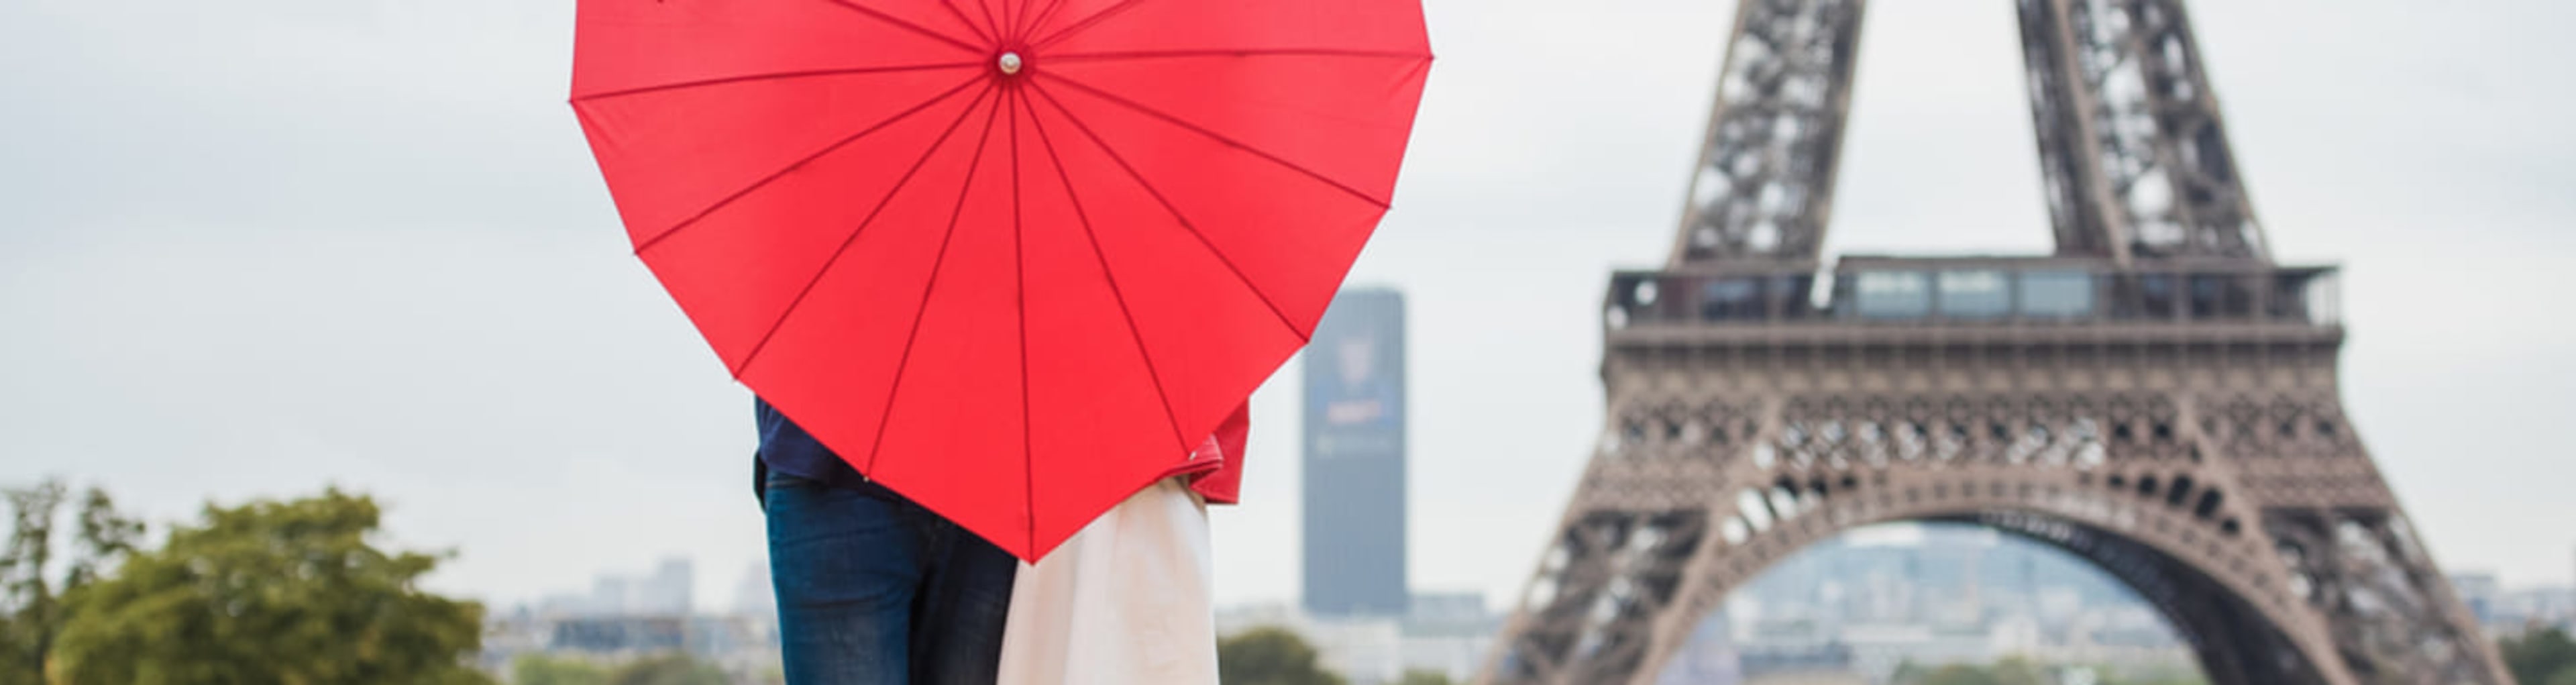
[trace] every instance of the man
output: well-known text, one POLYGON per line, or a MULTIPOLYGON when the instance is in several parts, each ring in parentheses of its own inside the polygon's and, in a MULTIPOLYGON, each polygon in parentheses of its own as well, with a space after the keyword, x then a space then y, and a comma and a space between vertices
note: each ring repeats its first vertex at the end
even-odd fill
POLYGON ((755 462, 755 485, 766 515, 769 554, 778 607, 785 676, 790 685, 986 685, 995 682, 1017 561, 1008 553, 950 521, 867 479, 765 401, 755 402, 760 444, 755 462))

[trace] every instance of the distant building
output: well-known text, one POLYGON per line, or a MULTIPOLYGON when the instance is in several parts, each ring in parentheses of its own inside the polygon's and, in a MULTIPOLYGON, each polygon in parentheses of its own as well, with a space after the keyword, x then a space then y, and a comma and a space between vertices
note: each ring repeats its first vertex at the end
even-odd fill
POLYGON ((596 575, 589 593, 561 593, 546 595, 536 606, 537 613, 554 617, 609 617, 633 615, 686 616, 694 613, 694 575, 691 561, 682 557, 671 557, 660 562, 651 575, 640 577, 625 574, 603 573, 596 575))
POLYGON ((2450 580, 2461 601, 2493 638, 2519 635, 2534 629, 2555 627, 2564 629, 2576 628, 2576 590, 2564 585, 2553 585, 2506 588, 2494 573, 2469 572, 2452 575, 2450 580))
POLYGON ((553 650, 607 654, 642 653, 678 653, 684 650, 688 625, 686 619, 671 617, 594 617, 566 619, 552 623, 547 647, 553 650))
POLYGON ((1353 289, 1338 296, 1312 335, 1304 363, 1303 608, 1319 617, 1402 616, 1407 610, 1405 313, 1402 295, 1386 289, 1353 289))
POLYGON ((1411 610, 1401 615, 1314 615, 1285 604, 1223 608, 1216 614, 1219 635, 1231 635, 1258 627, 1275 626, 1295 631, 1316 647, 1322 664, 1354 685, 1387 685, 1399 681, 1407 672, 1426 671, 1446 675, 1454 682, 1469 682, 1481 667, 1501 626, 1501 617, 1487 610, 1481 593, 1423 593, 1410 599, 1411 610))
POLYGON ((2503 594, 2501 583, 2495 574, 2484 572, 2463 572, 2452 575, 2451 579, 2453 587, 2479 624, 2494 623, 2497 618, 2498 603, 2503 594))
POLYGON ((1446 675, 1454 682, 1468 682, 1481 667, 1501 626, 1501 618, 1488 610, 1484 595, 1478 592, 1416 592, 1411 595, 1410 606, 1400 629, 1398 654, 1402 672, 1427 671, 1446 675))
POLYGON ((1395 682, 1401 677, 1404 668, 1402 621, 1399 617, 1359 615, 1340 617, 1313 617, 1299 631, 1316 647, 1321 665, 1342 676, 1352 685, 1382 685, 1395 682))
POLYGON ((548 616, 565 616, 589 614, 595 598, 588 594, 573 592, 548 594, 540 600, 530 613, 548 616))
POLYGON ((694 576, 692 562, 686 558, 674 557, 663 560, 652 574, 636 584, 628 613, 661 616, 686 616, 694 610, 694 576))
POLYGON ((622 575, 602 574, 594 579, 592 592, 589 601, 577 613, 592 615, 621 615, 630 611, 631 584, 628 578, 622 575))
POLYGON ((733 608, 735 614, 749 617, 774 619, 776 614, 775 593, 769 567, 766 562, 756 562, 748 567, 736 586, 736 592, 733 608))
MULTIPOLYGON (((2155 672, 2192 667, 2193 655, 2159 610, 2090 562, 2022 538, 1968 525, 1912 523, 1865 528, 1822 542, 1782 560, 1732 594, 1707 622, 1723 624, 1742 681, 1748 685, 1790 682, 1828 682, 1853 676, 1882 683, 1902 664, 1928 667, 1956 663, 1984 663, 2014 655, 2045 663, 2084 665, 2155 672)), ((1705 624, 1667 669, 1663 683, 1727 682, 1720 677, 1727 662, 1710 632, 1718 627, 1705 624)))
POLYGON ((1479 592, 1414 592, 1410 597, 1408 610, 1405 616, 1408 632, 1450 632, 1483 630, 1490 627, 1495 616, 1487 609, 1484 595, 1479 592))
MULTIPOLYGON (((1702 621, 1689 638, 1664 666, 1656 681, 1657 685, 1738 685, 1745 682, 1744 657, 1738 651, 1730 634, 1729 622, 1721 612, 1702 621)), ((1832 664, 1833 668, 1840 669, 1848 666, 1848 658, 1832 664)))
POLYGON ((733 613, 702 614, 695 611, 693 564, 687 557, 662 559, 648 576, 599 573, 588 593, 549 594, 534 604, 486 614, 482 648, 474 663, 496 677, 507 672, 515 659, 528 654, 545 654, 608 666, 663 654, 685 654, 717 665, 737 682, 761 682, 760 675, 777 670, 780 654, 775 612, 770 606, 766 565, 753 568, 743 581, 744 590, 733 613))

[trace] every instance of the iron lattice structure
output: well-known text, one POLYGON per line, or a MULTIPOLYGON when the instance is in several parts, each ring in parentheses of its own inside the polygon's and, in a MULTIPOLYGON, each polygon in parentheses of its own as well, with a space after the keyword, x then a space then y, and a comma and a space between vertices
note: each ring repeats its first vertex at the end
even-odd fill
POLYGON ((1667 268, 1614 275, 1605 305, 1606 433, 1480 683, 1649 683, 1728 592, 1792 552, 1853 527, 1885 521, 1961 521, 1990 526, 2089 558, 2160 608, 2217 684, 2508 683, 2510 679, 2423 547, 2340 406, 2336 363, 2343 339, 2333 267, 2275 265, 2247 200, 2180 0, 2019 0, 2030 92, 2058 254, 2023 258, 1846 257, 1828 268, 1820 260, 1865 0, 1744 0, 1739 7, 1716 108, 1667 268))

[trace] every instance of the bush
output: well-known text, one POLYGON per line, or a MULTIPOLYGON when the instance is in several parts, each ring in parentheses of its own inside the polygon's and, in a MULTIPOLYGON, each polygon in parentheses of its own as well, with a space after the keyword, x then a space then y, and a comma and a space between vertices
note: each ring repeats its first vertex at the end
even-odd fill
POLYGON ((1230 685, 1343 685, 1344 680, 1320 666, 1317 651, 1295 633, 1283 628, 1262 627, 1219 640, 1220 682, 1230 685))

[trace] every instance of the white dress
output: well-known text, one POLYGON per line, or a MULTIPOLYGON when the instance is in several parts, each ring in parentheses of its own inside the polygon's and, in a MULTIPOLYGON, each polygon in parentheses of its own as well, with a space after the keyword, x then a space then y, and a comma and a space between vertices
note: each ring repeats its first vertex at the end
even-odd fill
POLYGON ((1212 563, 1206 502, 1188 486, 1186 476, 1160 480, 1105 513, 1035 565, 1023 564, 1015 580, 999 671, 999 685, 1214 685, 1218 679, 1212 600, 1212 563))

